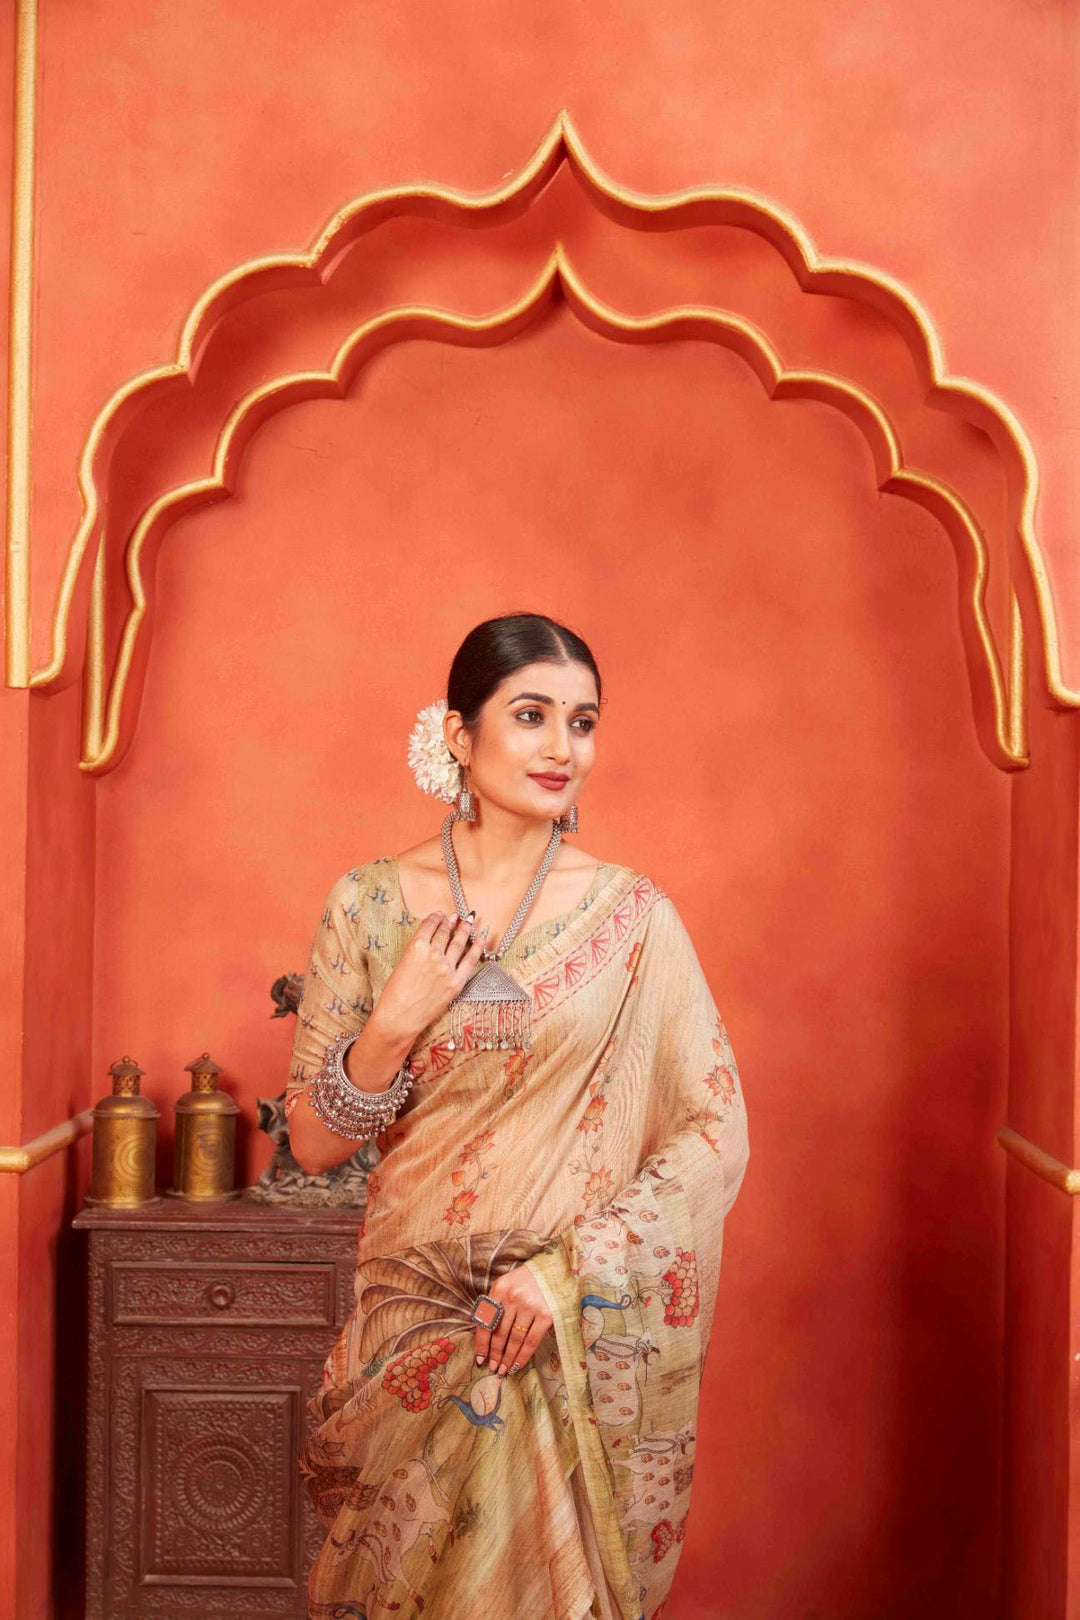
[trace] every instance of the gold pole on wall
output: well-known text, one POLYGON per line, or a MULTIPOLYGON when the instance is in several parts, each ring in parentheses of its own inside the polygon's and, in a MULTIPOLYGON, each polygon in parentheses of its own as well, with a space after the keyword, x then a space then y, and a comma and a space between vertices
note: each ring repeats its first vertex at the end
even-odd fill
POLYGON ((1008 1126, 1002 1126, 997 1133, 997 1140, 1005 1150, 1051 1185, 1072 1196, 1080 1195, 1080 1169, 1068 1166, 1048 1153, 1008 1126))
POLYGON ((23 1174, 87 1134, 92 1129, 92 1110, 85 1110, 22 1145, 0 1145, 0 1173, 23 1174))
POLYGON ((10 252, 6 584, 6 668, 8 685, 23 688, 30 684, 30 612, 29 589, 30 561, 30 472, 36 104, 37 0, 17 0, 15 47, 13 157, 10 252))

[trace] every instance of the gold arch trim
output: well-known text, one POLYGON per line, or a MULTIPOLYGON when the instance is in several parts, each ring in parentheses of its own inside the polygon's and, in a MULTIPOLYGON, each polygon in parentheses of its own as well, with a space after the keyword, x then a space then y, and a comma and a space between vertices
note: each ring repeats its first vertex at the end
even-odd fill
MULTIPOLYGON (((477 195, 435 185, 387 188, 365 194, 334 214, 308 251, 250 259, 217 280, 200 296, 184 323, 174 362, 137 375, 117 390, 96 418, 79 460, 79 481, 83 514, 70 546, 53 613, 51 660, 30 675, 31 686, 46 686, 62 676, 67 658, 69 622, 78 578, 102 517, 95 468, 109 432, 168 389, 193 385, 200 346, 218 320, 239 303, 270 290, 322 283, 349 242, 389 219, 409 214, 476 226, 497 223, 524 213, 565 161, 601 212, 632 229, 666 231, 702 224, 735 224, 768 239, 789 265, 801 289, 848 296, 885 314, 906 339, 928 390, 926 399, 984 429, 1004 457, 1018 507, 1018 541, 1030 578, 1042 634, 1045 681, 1054 702, 1080 707, 1080 693, 1064 682, 1052 590, 1034 527, 1039 475, 1034 451, 1020 423, 1002 401, 978 383, 945 374, 942 346, 932 321, 914 294, 889 275, 855 261, 824 258, 792 214, 759 193, 738 187, 699 187, 662 195, 636 193, 611 181, 592 160, 564 109, 524 168, 502 187, 477 195)), ((895 432, 881 407, 858 386, 821 372, 785 373, 763 335, 735 317, 708 308, 678 309, 647 317, 621 317, 584 293, 558 249, 537 286, 510 310, 478 319, 407 307, 385 313, 359 330, 366 337, 410 322, 470 336, 475 343, 489 340, 538 300, 555 270, 568 297, 611 335, 630 340, 674 335, 674 326, 727 327, 737 348, 736 328, 742 329, 746 359, 757 355, 778 397, 825 396, 859 420, 874 453, 881 486, 920 500, 967 538, 973 562, 966 595, 972 611, 964 632, 967 650, 985 659, 992 694, 995 761, 1010 770, 1027 765, 1022 684, 1004 680, 983 605, 989 556, 977 523, 960 496, 936 479, 903 467, 895 432)), ((126 638, 106 697, 103 634, 104 567, 100 544, 93 569, 87 657, 88 711, 83 767, 95 771, 107 765, 118 745, 112 729, 131 661, 126 638)), ((215 470, 227 459, 238 422, 261 404, 326 383, 359 338, 355 333, 338 352, 331 370, 282 378, 248 395, 234 409, 219 440, 215 470)), ((147 608, 137 560, 150 523, 184 499, 227 487, 216 475, 168 492, 149 508, 127 548, 126 570, 137 627, 147 608)), ((1014 593, 1010 610, 1010 675, 1023 666, 1022 621, 1014 593)))
MULTIPOLYGON (((812 398, 840 409, 860 428, 871 449, 879 489, 907 496, 934 511, 962 539, 966 556, 966 603, 974 629, 967 648, 972 668, 986 667, 990 689, 994 729, 983 743, 1004 769, 1026 766, 1020 681, 1006 682, 984 606, 989 563, 984 538, 970 510, 957 493, 931 475, 905 467, 897 432, 877 401, 859 385, 819 370, 787 370, 767 336, 745 318, 706 307, 686 306, 647 316, 627 316, 606 306, 583 285, 559 244, 534 284, 513 304, 491 315, 467 316, 425 306, 405 306, 372 316, 344 339, 328 370, 291 373, 250 390, 232 409, 217 439, 211 475, 167 490, 146 508, 133 532, 124 560, 131 605, 123 626, 115 671, 107 695, 100 675, 89 685, 83 769, 97 772, 110 766, 121 743, 124 701, 141 627, 148 605, 143 562, 149 542, 183 513, 230 496, 244 449, 263 420, 292 404, 315 398, 344 398, 363 363, 388 343, 421 337, 476 346, 505 343, 540 319, 560 292, 582 323, 605 336, 629 343, 697 339, 722 344, 747 361, 772 399, 812 398)), ((91 665, 100 670, 101 632, 91 627, 91 646, 99 650, 91 665)))

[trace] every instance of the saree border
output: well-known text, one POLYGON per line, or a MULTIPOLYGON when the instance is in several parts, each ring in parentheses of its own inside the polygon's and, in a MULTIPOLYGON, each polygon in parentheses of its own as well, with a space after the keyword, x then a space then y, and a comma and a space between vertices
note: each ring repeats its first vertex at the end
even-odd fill
POLYGON ((583 1477, 590 1502, 598 1509, 593 1515, 593 1529, 608 1583, 620 1606, 622 1620, 641 1620, 641 1606, 637 1596, 637 1582, 631 1568, 618 1511, 611 1468, 596 1421, 589 1410, 585 1352, 580 1323, 580 1304, 575 1290, 564 1287, 570 1260, 561 1238, 524 1262, 536 1279, 552 1317, 552 1327, 566 1374, 565 1387, 578 1446, 583 1477))
MULTIPOLYGON (((503 960, 518 982, 530 993, 532 1003, 531 1019, 534 1029, 571 993, 581 988, 611 962, 613 950, 664 892, 648 876, 620 864, 591 904, 546 943, 518 962, 512 946, 503 960)), ((487 1048, 449 1046, 449 1008, 424 1031, 410 1058, 420 1094, 425 1086, 458 1070, 487 1048)), ((506 1049, 505 1058, 511 1063, 520 1057, 520 1048, 506 1049)))

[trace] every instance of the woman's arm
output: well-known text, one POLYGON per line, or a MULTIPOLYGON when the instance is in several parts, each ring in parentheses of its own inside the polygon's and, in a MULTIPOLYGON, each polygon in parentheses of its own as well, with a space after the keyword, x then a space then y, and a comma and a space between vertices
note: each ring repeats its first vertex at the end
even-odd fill
POLYGON ((343 1059, 347 1079, 360 1090, 375 1093, 387 1090, 418 1039, 464 985, 478 965, 488 930, 477 916, 474 924, 433 912, 421 921, 385 984, 375 1009, 366 951, 360 946, 358 923, 363 915, 368 874, 362 866, 339 878, 330 889, 312 945, 300 1003, 285 1104, 293 1156, 308 1173, 319 1174, 352 1156, 360 1142, 330 1131, 316 1115, 305 1092, 326 1061, 329 1047, 344 1034, 360 1031, 343 1059))
MULTIPOLYGON (((416 1036, 386 1028, 373 1011, 355 1042, 347 1049, 343 1062, 346 1074, 350 1081, 361 1090, 375 1092, 387 1089, 412 1048, 416 1036)), ((318 1174, 342 1162, 355 1152, 360 1143, 331 1132, 319 1119, 306 1095, 301 1094, 292 1111, 290 1121, 290 1146, 295 1159, 309 1173, 318 1174)))

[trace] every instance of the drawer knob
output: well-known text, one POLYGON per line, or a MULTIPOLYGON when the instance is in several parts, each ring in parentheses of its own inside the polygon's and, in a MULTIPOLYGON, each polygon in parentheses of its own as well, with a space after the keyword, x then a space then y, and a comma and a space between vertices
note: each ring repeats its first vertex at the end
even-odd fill
POLYGON ((233 1288, 229 1285, 224 1283, 218 1283, 211 1286, 207 1291, 207 1297, 211 1305, 217 1309, 223 1310, 228 1308, 233 1303, 235 1296, 233 1288))

